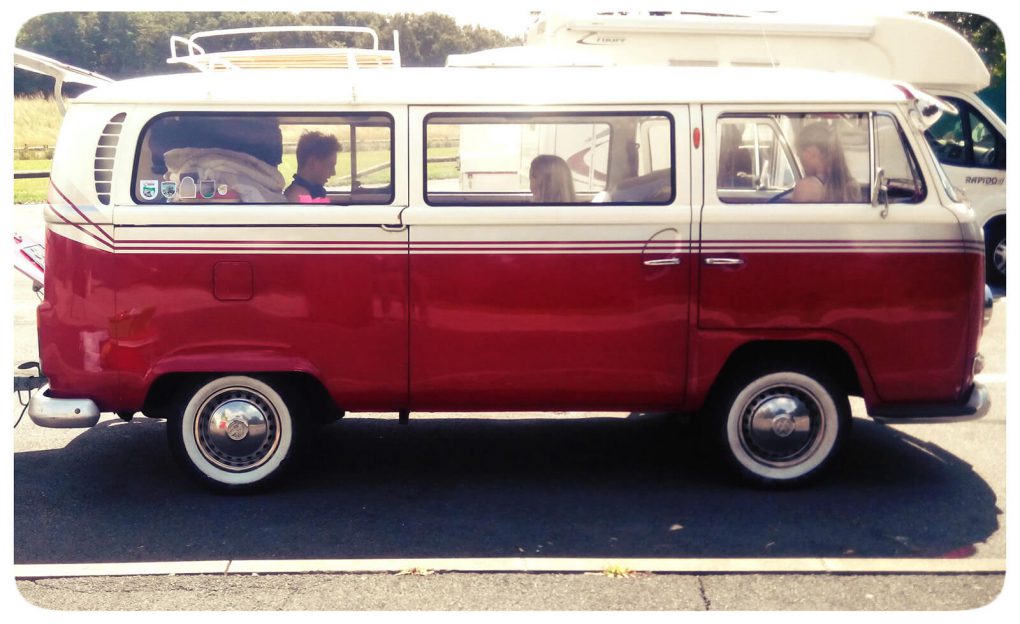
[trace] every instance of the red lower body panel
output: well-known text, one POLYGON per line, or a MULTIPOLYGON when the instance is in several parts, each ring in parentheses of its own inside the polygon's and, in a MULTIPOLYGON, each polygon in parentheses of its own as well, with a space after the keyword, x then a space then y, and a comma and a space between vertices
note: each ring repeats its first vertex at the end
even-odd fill
POLYGON ((40 309, 40 331, 45 347, 44 364, 57 393, 92 398, 105 411, 139 410, 150 385, 159 375, 181 372, 307 372, 319 378, 342 408, 355 410, 396 409, 407 406, 407 257, 403 254, 116 254, 95 251, 53 235, 45 302, 40 309), (100 354, 95 372, 81 361, 81 332, 99 335, 100 354), (89 279, 90 273, 103 275, 102 289, 89 279), (88 318, 75 322, 80 310, 88 311, 88 318), (85 284, 92 284, 92 292, 78 294, 85 284), (77 248, 67 257, 62 257, 68 245, 77 248), (217 270, 218 263, 228 262, 227 270, 217 270))
POLYGON ((870 376, 876 395, 867 399, 877 403, 933 403, 957 401, 967 389, 969 367, 976 350, 974 291, 974 283, 980 283, 981 255, 970 253, 743 253, 743 266, 701 266, 699 331, 743 332, 759 336, 792 330, 832 336, 835 342, 852 342, 867 368, 857 374, 870 376))
POLYGON ((601 410, 678 409, 682 403, 686 376, 690 263, 667 267, 645 267, 640 254, 560 254, 418 254, 411 257, 412 301, 410 344, 412 408, 419 410, 601 410))
POLYGON ((137 411, 154 379, 166 373, 300 371, 318 377, 342 409, 354 410, 660 410, 699 406, 729 354, 746 341, 773 338, 832 341, 849 353, 871 404, 956 402, 965 391, 976 346, 980 308, 973 303, 982 268, 979 253, 747 253, 743 266, 704 266, 696 253, 677 266, 645 267, 639 253, 478 253, 474 254, 332 253, 115 253, 95 249, 52 234, 47 236, 46 299, 38 311, 42 361, 55 396, 91 398, 105 411, 137 411))
POLYGON ((118 370, 107 362, 111 348, 110 321, 114 314, 115 262, 113 253, 86 246, 48 231, 46 237, 45 301, 37 309, 39 352, 44 373, 49 378, 51 394, 55 397, 92 399, 100 404, 115 405, 120 404, 120 390, 118 370))

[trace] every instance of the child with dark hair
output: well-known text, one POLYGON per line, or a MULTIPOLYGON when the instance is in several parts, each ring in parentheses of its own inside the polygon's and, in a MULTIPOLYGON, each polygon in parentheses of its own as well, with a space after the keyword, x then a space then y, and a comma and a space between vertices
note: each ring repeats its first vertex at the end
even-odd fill
POLYGON ((298 168, 293 177, 293 181, 283 193, 290 202, 317 203, 327 198, 324 185, 336 172, 337 155, 340 150, 340 144, 336 137, 315 131, 303 133, 298 142, 296 153, 298 168))

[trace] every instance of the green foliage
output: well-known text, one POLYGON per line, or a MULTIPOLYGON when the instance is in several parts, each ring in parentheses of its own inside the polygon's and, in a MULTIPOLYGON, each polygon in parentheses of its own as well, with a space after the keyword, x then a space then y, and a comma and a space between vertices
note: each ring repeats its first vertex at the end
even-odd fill
MULTIPOLYGON (((14 99, 14 171, 50 171, 52 150, 26 150, 25 147, 55 146, 62 118, 56 105, 53 100, 37 96, 33 97, 19 97, 14 99)), ((44 178, 15 180, 13 184, 14 203, 35 203, 45 201, 48 187, 48 179, 44 178)))
MULTIPOLYGON (((49 182, 47 178, 26 179, 14 180, 13 187, 14 203, 38 203, 46 200, 49 182)), ((14 164, 14 171, 50 171, 52 164, 50 160, 21 160, 15 159, 14 164)))
POLYGON ((45 178, 31 179, 15 180, 13 184, 13 203, 17 204, 32 203, 40 203, 46 200, 49 181, 45 178))
POLYGON ((450 179, 457 179, 460 175, 459 162, 456 160, 459 155, 459 148, 455 146, 453 147, 430 147, 428 151, 428 157, 431 161, 434 159, 442 159, 442 162, 429 162, 427 166, 427 175, 429 180, 450 179))
MULTIPOLYGON (((292 25, 333 25, 368 26, 378 31, 381 49, 393 49, 393 30, 399 31, 402 64, 406 66, 442 66, 448 55, 522 43, 493 30, 473 26, 461 27, 450 17, 436 13, 385 15, 367 12, 192 12, 66 12, 40 15, 26 22, 17 35, 16 46, 118 79, 191 70, 180 66, 168 64, 170 35, 186 36, 196 32, 228 28, 292 25)), ((233 49, 277 47, 369 47, 372 43, 367 35, 338 36, 325 33, 239 35, 228 42, 233 49)), ((15 73, 15 94, 51 91, 52 80, 17 69, 15 73)), ((214 39, 206 50, 218 50, 214 39)))
MULTIPOLYGON (((28 147, 47 146, 55 146, 61 123, 62 117, 56 104, 52 99, 37 96, 17 97, 13 101, 14 122, 13 143, 15 149, 28 147)), ((30 158, 39 156, 26 150, 15 151, 15 158, 30 158)))

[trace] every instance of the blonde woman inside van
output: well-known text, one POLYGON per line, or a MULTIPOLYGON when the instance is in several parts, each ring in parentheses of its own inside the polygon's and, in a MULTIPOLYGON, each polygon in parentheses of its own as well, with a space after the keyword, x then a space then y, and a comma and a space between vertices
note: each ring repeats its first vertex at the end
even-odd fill
POLYGON ((529 175, 533 202, 546 203, 574 203, 576 199, 571 172, 566 162, 558 156, 552 155, 539 155, 531 163, 529 175))
POLYGON ((854 203, 862 201, 860 185, 854 180, 847 165, 843 149, 836 128, 824 122, 817 122, 804 127, 797 135, 796 147, 805 175, 796 185, 790 197, 790 201, 808 203, 854 203))

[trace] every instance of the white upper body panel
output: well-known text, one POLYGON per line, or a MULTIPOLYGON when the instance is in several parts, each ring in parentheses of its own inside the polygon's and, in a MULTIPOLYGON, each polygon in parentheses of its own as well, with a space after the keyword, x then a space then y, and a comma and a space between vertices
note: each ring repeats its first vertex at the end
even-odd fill
POLYGON ((772 103, 830 103, 903 102, 906 95, 889 81, 857 75, 823 71, 732 68, 574 68, 502 68, 496 69, 436 68, 379 70, 282 70, 234 71, 211 74, 178 74, 125 80, 89 91, 75 100, 80 103, 196 105, 236 105, 242 110, 266 106, 365 105, 492 105, 523 106, 749 102, 772 103))

